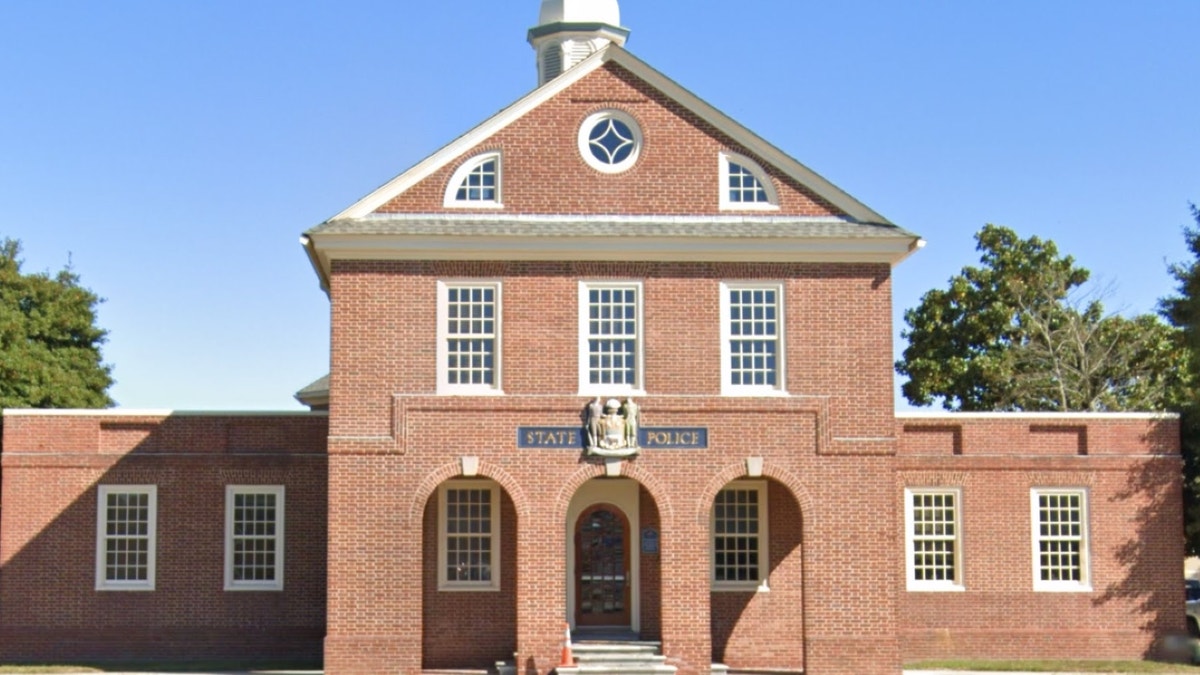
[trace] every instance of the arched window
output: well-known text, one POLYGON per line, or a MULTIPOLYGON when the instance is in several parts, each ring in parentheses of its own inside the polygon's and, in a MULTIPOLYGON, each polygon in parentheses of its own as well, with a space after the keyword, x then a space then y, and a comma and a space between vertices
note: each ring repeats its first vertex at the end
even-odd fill
POLYGON ((724 210, 773 210, 778 208, 778 199, 772 183, 763 170, 755 162, 743 156, 731 153, 720 153, 720 208, 724 210))
POLYGON ((499 153, 494 152, 474 157, 463 163, 450 179, 443 204, 447 207, 486 208, 501 207, 501 157, 499 153))

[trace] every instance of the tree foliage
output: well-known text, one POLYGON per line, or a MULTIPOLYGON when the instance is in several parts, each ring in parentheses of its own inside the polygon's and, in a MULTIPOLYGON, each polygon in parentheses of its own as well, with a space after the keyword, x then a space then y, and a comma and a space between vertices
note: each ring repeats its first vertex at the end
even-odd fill
POLYGON ((948 288, 928 291, 917 307, 905 311, 907 347, 895 368, 910 379, 902 386, 903 395, 913 405, 930 405, 938 400, 949 410, 976 411, 1078 411, 1161 410, 1177 387, 1178 361, 1183 353, 1176 330, 1149 314, 1129 318, 1106 314, 1099 298, 1083 289, 1090 275, 1069 256, 1060 255, 1054 242, 1033 237, 1021 239, 1010 229, 987 224, 976 236, 981 265, 966 267, 949 280, 948 288))
POLYGON ((1186 263, 1176 263, 1169 268, 1176 282, 1176 294, 1160 300, 1160 312, 1181 332, 1183 345, 1191 358, 1181 362, 1181 368, 1187 375, 1173 398, 1172 407, 1181 413, 1181 435, 1184 463, 1184 503, 1188 553, 1195 555, 1200 554, 1200 388, 1196 387, 1200 380, 1200 210, 1193 204, 1190 209, 1196 225, 1184 229, 1184 237, 1192 259, 1186 263))
POLYGON ((95 309, 101 300, 90 290, 81 286, 79 277, 68 266, 54 275, 47 273, 23 274, 20 242, 6 238, 0 244, 0 408, 99 408, 114 404, 106 392, 112 383, 111 366, 102 363, 100 348, 108 333, 96 326, 95 309))

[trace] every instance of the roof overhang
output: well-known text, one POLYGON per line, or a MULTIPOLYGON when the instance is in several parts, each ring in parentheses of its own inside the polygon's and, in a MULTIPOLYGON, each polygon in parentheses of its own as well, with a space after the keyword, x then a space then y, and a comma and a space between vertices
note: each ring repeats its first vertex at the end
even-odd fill
POLYGON ((313 229, 301 239, 324 289, 328 290, 333 260, 605 261, 815 263, 868 263, 896 265, 925 244, 919 237, 894 226, 879 226, 818 219, 670 217, 660 218, 482 218, 447 219, 444 215, 432 214, 424 217, 378 218, 328 224, 313 229))

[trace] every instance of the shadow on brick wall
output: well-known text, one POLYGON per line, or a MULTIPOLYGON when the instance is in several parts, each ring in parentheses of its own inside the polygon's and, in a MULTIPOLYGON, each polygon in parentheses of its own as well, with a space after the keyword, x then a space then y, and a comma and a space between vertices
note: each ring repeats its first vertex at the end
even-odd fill
POLYGON ((1149 436, 1142 438, 1152 453, 1161 453, 1161 457, 1141 462, 1125 476, 1124 486, 1109 497, 1110 502, 1125 502, 1123 510, 1132 511, 1128 536, 1115 550, 1114 558, 1122 567, 1121 576, 1115 581, 1097 589, 1099 593, 1093 600, 1094 605, 1100 606, 1116 601, 1135 605, 1141 614, 1138 627, 1157 638, 1146 648, 1145 657, 1171 656, 1172 637, 1185 634, 1184 597, 1182 579, 1183 539, 1180 485, 1181 462, 1172 449, 1157 449, 1155 437, 1149 436))
POLYGON ((159 661, 319 661, 325 632, 327 519, 327 422, 323 416, 169 415, 139 418, 109 415, 17 416, 4 418, 0 526, 0 661, 76 663, 159 661), (226 489, 230 485, 284 487, 283 590, 225 590, 226 489), (99 486, 155 486, 156 499, 153 590, 97 590, 99 486))

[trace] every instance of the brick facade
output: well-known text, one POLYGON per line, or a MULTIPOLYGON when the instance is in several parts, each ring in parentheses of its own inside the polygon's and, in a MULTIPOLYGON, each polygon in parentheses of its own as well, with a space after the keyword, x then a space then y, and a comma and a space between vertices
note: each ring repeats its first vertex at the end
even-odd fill
POLYGON ((381 188, 373 214, 334 220, 309 232, 309 251, 331 301, 329 414, 278 416, 5 413, 0 468, 0 657, 11 660, 317 656, 331 675, 421 672, 426 669, 481 668, 510 659, 522 673, 548 673, 558 665, 564 622, 583 622, 581 516, 602 505, 628 520, 623 628, 662 643, 662 652, 681 674, 707 673, 715 661, 737 669, 840 675, 897 675, 904 661, 944 656, 1138 658, 1183 624, 1179 576, 1182 553, 1178 420, 1151 416, 896 416, 893 402, 891 269, 918 241, 889 223, 856 219, 870 210, 805 171, 778 160, 764 141, 656 81, 648 67, 613 47, 612 60, 562 75, 564 85, 512 120, 487 123, 454 157, 435 155, 403 189, 381 188), (633 457, 596 458, 579 447, 521 447, 518 430, 534 427, 578 429, 591 393, 581 383, 580 284, 605 280, 640 284, 638 405, 642 427, 703 430, 707 442, 690 448, 644 448, 633 457), (498 389, 494 395, 439 395, 439 281, 484 280, 499 286, 498 389), (781 290, 781 382, 769 395, 723 396, 721 287, 724 282, 772 282, 781 290), (286 486, 286 573, 283 591, 223 591, 224 485, 286 486), (158 499, 157 585, 152 592, 95 591, 97 485, 156 484, 158 499), (1070 487, 1087 495, 1087 591, 1035 592, 1031 489, 1070 487), (923 487, 953 488, 960 496, 959 591, 907 591, 905 490, 923 487), (439 488, 453 479, 499 491, 486 585, 447 585, 439 488), (731 485, 763 486, 765 577, 731 590, 713 582, 714 501, 731 485), (605 233, 580 234, 576 252, 548 258, 539 245, 561 245, 562 233, 537 231, 534 217, 680 217, 742 228, 699 255, 686 247, 711 235, 628 236, 598 255, 605 233), (492 218, 449 233, 452 245, 418 237, 396 224, 443 219, 447 182, 465 160, 488 150, 502 153, 503 206, 452 211, 492 218), (577 133, 588 114, 614 107, 636 118, 645 138, 641 156, 628 172, 602 175, 580 159, 577 133), (775 211, 731 214, 720 209, 720 153, 731 149, 758 162, 779 197, 775 211), (510 228, 489 239, 468 230, 491 222, 510 228))
POLYGON ((263 415, 112 414, 101 411, 50 415, 6 411, 3 423, 2 487, 0 498, 0 661, 83 661, 250 658, 256 660, 319 657, 325 619, 327 485, 325 444, 327 421, 323 414, 263 415), (225 485, 281 485, 286 488, 285 583, 283 591, 228 592, 224 590, 225 485), (157 485, 157 567, 154 591, 96 591, 97 487, 105 485, 157 485))

